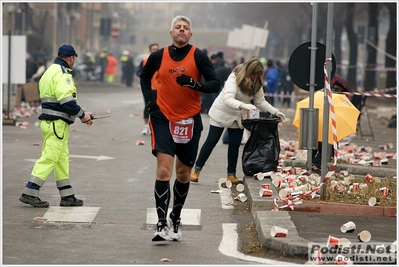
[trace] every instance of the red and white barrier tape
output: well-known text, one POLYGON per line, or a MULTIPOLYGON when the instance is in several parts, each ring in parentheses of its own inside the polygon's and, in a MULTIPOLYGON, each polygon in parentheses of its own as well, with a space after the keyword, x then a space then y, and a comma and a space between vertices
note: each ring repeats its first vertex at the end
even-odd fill
MULTIPOLYGON (((389 87, 391 88, 379 89, 372 92, 341 92, 347 95, 357 95, 368 96, 377 97, 392 98, 396 98, 398 97, 394 94, 386 94, 383 92, 387 92, 396 91, 398 87, 389 87)), ((302 99, 303 99, 309 96, 305 95, 307 96, 301 95, 291 95, 277 94, 265 93, 264 95, 266 96, 273 97, 273 96, 281 98, 285 98, 302 99)))
POLYGON ((393 98, 397 98, 397 96, 392 94, 383 94, 375 93, 361 92, 363 93, 355 92, 343 92, 344 94, 349 95, 354 95, 369 96, 376 97, 393 98))

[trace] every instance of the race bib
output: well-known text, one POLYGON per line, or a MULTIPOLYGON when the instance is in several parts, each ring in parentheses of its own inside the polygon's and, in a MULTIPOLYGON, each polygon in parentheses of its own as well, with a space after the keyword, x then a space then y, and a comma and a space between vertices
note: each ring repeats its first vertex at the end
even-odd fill
POLYGON ((193 118, 190 118, 176 122, 169 122, 169 126, 171 135, 175 143, 185 144, 189 142, 192 139, 194 122, 193 118))

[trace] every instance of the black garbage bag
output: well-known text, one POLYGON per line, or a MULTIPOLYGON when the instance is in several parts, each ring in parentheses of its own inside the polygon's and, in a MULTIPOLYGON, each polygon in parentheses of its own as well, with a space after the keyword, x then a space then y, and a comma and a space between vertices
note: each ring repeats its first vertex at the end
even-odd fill
POLYGON ((245 128, 251 132, 250 136, 244 147, 242 157, 242 165, 243 171, 246 176, 252 176, 257 173, 262 172, 277 171, 280 149, 278 129, 278 123, 280 122, 280 118, 276 117, 268 117, 270 118, 253 119, 243 120, 242 123, 245 128))
POLYGON ((388 124, 388 128, 396 128, 397 126, 397 115, 395 114, 393 115, 392 116, 388 124))

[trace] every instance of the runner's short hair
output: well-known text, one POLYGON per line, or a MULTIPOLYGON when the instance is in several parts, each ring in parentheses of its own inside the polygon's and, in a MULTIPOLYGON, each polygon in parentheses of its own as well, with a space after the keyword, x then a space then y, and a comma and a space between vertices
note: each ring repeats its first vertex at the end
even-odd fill
POLYGON ((171 30, 173 30, 174 26, 175 26, 176 22, 180 21, 184 21, 188 23, 190 27, 191 32, 192 30, 192 25, 191 21, 188 17, 180 15, 177 15, 177 16, 173 18, 171 26, 171 30))

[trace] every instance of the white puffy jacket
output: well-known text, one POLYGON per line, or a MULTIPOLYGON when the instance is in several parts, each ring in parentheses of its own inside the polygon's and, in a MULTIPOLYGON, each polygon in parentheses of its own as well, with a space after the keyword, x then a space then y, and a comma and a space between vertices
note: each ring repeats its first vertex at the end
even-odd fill
MULTIPOLYGON (((234 72, 232 72, 226 81, 223 89, 215 100, 211 107, 209 111, 209 116, 215 121, 224 127, 229 128, 236 120, 241 130, 243 127, 241 122, 241 118, 245 115, 246 110, 240 108, 240 104, 244 103, 249 105, 253 97, 242 93, 240 89, 236 84, 236 76, 234 72)), ((264 97, 264 93, 262 87, 254 96, 255 100, 255 106, 259 109, 264 112, 269 112, 274 115, 278 110, 266 101, 264 97)))

